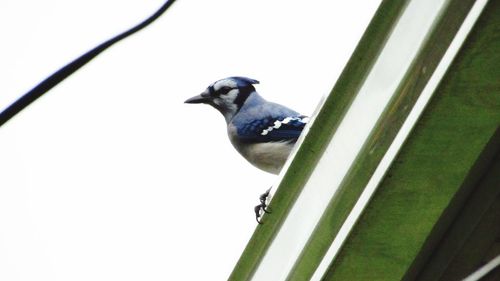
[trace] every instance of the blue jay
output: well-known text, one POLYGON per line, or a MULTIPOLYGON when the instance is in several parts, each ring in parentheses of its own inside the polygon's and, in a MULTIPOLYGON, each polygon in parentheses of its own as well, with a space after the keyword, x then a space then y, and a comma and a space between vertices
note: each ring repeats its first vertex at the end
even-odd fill
MULTIPOLYGON (((230 141, 239 153, 253 165, 269 173, 278 174, 283 166, 297 140, 309 118, 281 105, 267 101, 258 94, 253 85, 260 81, 244 77, 230 77, 213 82, 204 92, 185 101, 191 104, 202 103, 210 105, 223 114, 227 124, 227 130, 230 141)), ((266 212, 266 200, 269 194, 269 190, 260 197, 260 204, 255 207, 256 217, 258 223, 262 211, 266 212)))

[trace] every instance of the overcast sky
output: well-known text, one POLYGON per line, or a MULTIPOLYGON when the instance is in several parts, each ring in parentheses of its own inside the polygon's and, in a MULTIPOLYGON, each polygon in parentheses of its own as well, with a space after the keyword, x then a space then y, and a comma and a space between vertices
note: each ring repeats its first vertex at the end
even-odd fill
MULTIPOLYGON (((247 76, 261 81, 257 89, 266 99, 284 104, 306 115, 310 115, 322 97, 329 93, 380 1, 355 0, 351 1, 178 0, 169 11, 150 27, 113 47, 51 91, 0 129, 0 280, 226 280, 256 226, 253 209, 258 202, 258 196, 275 183, 277 178, 251 166, 232 147, 227 137, 224 120, 218 112, 208 106, 183 104, 184 100, 203 91, 212 81, 229 76, 247 76)), ((1 0, 0 8, 0 109, 5 107, 48 75, 99 43, 139 22, 157 9, 164 2, 160 0, 129 0, 85 1, 51 0, 37 1, 1 0)))

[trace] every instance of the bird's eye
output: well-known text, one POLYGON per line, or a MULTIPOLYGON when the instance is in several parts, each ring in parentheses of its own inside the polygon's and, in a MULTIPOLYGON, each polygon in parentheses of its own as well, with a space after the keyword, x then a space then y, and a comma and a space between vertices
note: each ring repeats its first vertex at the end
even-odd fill
POLYGON ((228 92, 232 90, 232 88, 227 86, 225 86, 223 87, 217 91, 219 95, 224 95, 228 93, 228 92))

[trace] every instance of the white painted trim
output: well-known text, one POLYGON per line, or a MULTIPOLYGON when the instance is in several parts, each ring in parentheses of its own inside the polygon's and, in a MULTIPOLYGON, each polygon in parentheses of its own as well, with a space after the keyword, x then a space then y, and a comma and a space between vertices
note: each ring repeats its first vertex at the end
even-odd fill
POLYGON ((437 67, 418 99, 415 105, 375 171, 356 204, 341 228, 329 249, 316 270, 311 280, 321 280, 329 266, 340 250, 348 235, 361 215, 389 167, 399 151, 423 111, 430 100, 436 88, 452 62, 487 2, 487 0, 478 0, 471 9, 437 67))
POLYGON ((478 281, 492 270, 500 266, 500 255, 495 258, 480 268, 472 274, 462 280, 464 281, 478 281))

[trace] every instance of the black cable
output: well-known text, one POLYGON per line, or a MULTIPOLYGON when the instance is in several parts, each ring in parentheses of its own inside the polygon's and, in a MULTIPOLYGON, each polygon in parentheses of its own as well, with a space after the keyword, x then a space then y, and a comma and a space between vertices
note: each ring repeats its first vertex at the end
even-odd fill
POLYGON ((142 22, 128 30, 102 43, 79 57, 57 71, 48 77, 13 103, 2 112, 0 114, 0 127, 17 114, 33 102, 65 79, 109 47, 121 40, 133 34, 147 26, 161 16, 176 0, 168 0, 152 15, 142 22))

